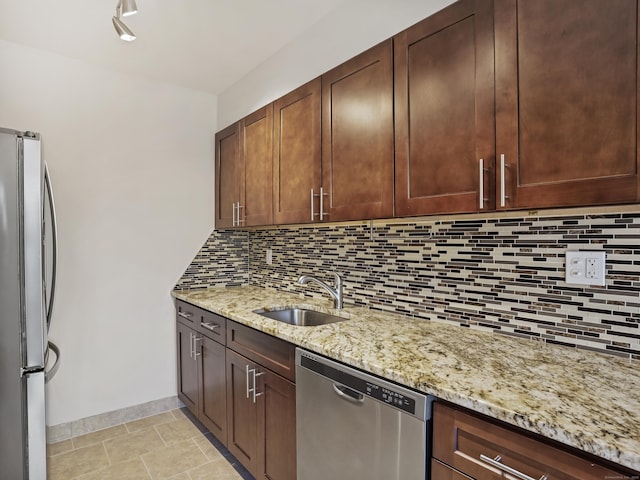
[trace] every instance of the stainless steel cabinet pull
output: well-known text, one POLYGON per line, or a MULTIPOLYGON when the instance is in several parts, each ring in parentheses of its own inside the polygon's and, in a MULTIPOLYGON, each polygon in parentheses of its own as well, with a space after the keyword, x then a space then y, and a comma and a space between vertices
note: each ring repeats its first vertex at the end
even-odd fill
POLYGON ((257 390, 256 377, 260 376, 264 374, 264 372, 256 373, 256 369, 253 369, 253 401, 254 405, 256 402, 256 398, 264 394, 264 392, 257 393, 257 390))
POLYGON ((190 337, 190 358, 194 359, 194 344, 193 339, 194 337, 192 333, 191 332, 189 333, 190 337))
POLYGON ((232 226, 236 227, 236 204, 235 201, 232 205, 232 226))
MULTIPOLYGON (((494 458, 491 458, 485 455, 481 454, 480 459, 484 462, 502 471, 518 478, 522 480, 537 480, 515 469, 504 464, 500 463, 502 459, 502 455, 499 455, 494 458)), ((546 480, 548 479, 547 475, 542 475, 539 480, 546 480)))
POLYGON ((215 324, 212 322, 202 322, 201 325, 202 326, 207 329, 211 331, 215 331, 215 329, 220 328, 220 325, 219 324, 215 324))
POLYGON ((323 191, 323 187, 321 187, 319 196, 320 198, 320 211, 319 218, 320 216, 320 221, 322 221, 324 216, 328 216, 330 214, 328 213, 324 213, 323 203, 323 197, 328 194, 323 191))
POLYGON ((479 161, 479 208, 480 210, 484 209, 484 204, 486 199, 484 195, 484 173, 489 170, 484 168, 484 160, 481 158, 479 161))
POLYGON ((505 155, 501 153, 500 160, 500 173, 501 177, 500 184, 500 206, 505 208, 506 204, 506 199, 510 197, 506 195, 505 176, 505 171, 508 166, 505 162, 505 155))
MULTIPOLYGON (((314 189, 312 187, 311 192, 311 222, 315 221, 315 216, 320 216, 320 220, 322 220, 322 199, 321 194, 316 194, 314 193, 314 189), (315 201, 315 197, 320 197, 320 209, 321 209, 320 213, 315 213, 314 205, 315 201)), ((322 189, 321 187, 321 191, 322 193, 322 189)))
POLYGON ((178 315, 179 316, 186 319, 190 319, 193 315, 193 313, 191 312, 181 312, 181 311, 177 313, 178 315))
POLYGON ((246 365, 246 398, 248 399, 250 394, 249 379, 249 374, 250 370, 249 365, 246 365))
POLYGON ((244 205, 240 205, 240 202, 237 202, 237 226, 239 226, 245 222, 244 218, 242 218, 240 213, 240 209, 244 209, 245 207, 244 205))
POLYGON ((194 335, 193 346, 194 344, 194 360, 196 360, 198 356, 202 355, 200 354, 202 353, 198 351, 197 342, 202 340, 202 337, 198 337, 197 335, 194 335))
POLYGON ((349 401, 356 403, 363 403, 364 401, 365 395, 355 391, 348 388, 334 383, 332 386, 335 393, 342 398, 349 401))

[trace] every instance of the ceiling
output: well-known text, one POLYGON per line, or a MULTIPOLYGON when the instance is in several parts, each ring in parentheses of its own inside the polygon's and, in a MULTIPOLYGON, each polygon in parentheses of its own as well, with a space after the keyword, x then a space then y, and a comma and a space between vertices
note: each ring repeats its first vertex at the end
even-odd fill
POLYGON ((0 39, 55 53, 108 68, 218 95, 346 0, 137 0, 138 14, 123 19, 138 38, 133 42, 124 42, 117 37, 111 21, 118 0, 0 0, 0 39))

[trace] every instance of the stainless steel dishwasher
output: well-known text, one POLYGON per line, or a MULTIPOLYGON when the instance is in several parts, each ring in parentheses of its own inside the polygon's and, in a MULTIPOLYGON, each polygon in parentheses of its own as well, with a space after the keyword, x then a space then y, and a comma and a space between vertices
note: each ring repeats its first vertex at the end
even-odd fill
POLYGON ((302 349, 296 348, 296 392, 297 480, 325 480, 329 479, 352 480, 425 480, 427 471, 427 459, 429 452, 428 436, 432 397, 416 392, 302 349))

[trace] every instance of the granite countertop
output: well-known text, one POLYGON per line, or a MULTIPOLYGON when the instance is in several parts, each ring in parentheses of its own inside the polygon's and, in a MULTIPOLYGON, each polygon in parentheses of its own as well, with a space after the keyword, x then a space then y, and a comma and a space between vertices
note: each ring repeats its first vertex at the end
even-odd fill
POLYGON ((171 292, 174 297, 326 356, 539 434, 636 470, 640 470, 640 365, 634 361, 464 328, 447 322, 418 320, 394 314, 347 306, 339 312, 331 308, 332 302, 259 287, 242 286, 171 292), (349 317, 349 321, 314 327, 299 327, 268 319, 252 311, 261 308, 271 309, 286 306, 300 306, 349 317))

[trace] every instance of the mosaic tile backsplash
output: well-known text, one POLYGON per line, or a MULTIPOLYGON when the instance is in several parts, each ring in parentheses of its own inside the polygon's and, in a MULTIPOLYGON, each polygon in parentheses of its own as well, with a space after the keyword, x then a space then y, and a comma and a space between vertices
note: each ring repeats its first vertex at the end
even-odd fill
POLYGON ((198 268, 210 275, 195 282, 180 282, 178 288, 205 286, 207 278, 212 278, 211 285, 225 283, 213 278, 227 275, 230 269, 219 257, 230 237, 237 248, 246 240, 248 263, 248 278, 250 284, 328 298, 322 290, 311 285, 297 285, 298 275, 309 274, 331 281, 330 270, 343 275, 345 302, 419 318, 436 318, 468 327, 632 358, 640 360, 640 212, 546 217, 534 216, 408 221, 299 226, 257 229, 244 232, 246 239, 237 231, 215 231, 208 243, 212 264, 205 263, 206 251, 200 258, 198 268), (606 254, 606 286, 569 285, 563 280, 566 249, 575 250, 604 250, 606 254), (273 264, 267 265, 265 260, 267 247, 273 251, 273 264))

